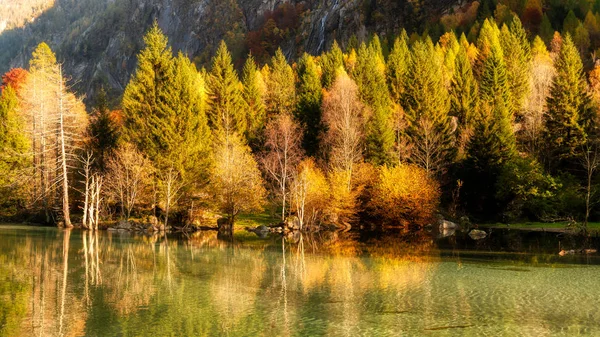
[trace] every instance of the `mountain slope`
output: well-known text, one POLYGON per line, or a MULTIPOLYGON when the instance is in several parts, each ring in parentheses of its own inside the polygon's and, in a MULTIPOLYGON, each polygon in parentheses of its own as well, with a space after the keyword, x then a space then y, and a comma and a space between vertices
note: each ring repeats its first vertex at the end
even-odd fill
MULTIPOLYGON (((272 53, 280 45, 288 58, 294 58, 304 52, 318 53, 329 47, 335 38, 346 42, 353 33, 364 40, 370 32, 393 33, 408 25, 415 25, 418 12, 434 13, 450 6, 455 1, 412 0, 309 0, 303 1, 287 0, 56 0, 53 6, 24 26, 6 30, 0 36, 0 71, 4 72, 13 67, 26 67, 32 49, 41 41, 46 41, 57 53, 78 92, 92 98, 97 87, 104 86, 114 98, 122 92, 135 66, 137 52, 141 49, 143 34, 155 19, 168 36, 174 51, 181 51, 189 56, 199 66, 207 66, 216 47, 222 38, 227 42, 235 58, 241 60, 250 50, 260 58, 272 53)), ((11 3, 21 0, 3 0, 11 3)))

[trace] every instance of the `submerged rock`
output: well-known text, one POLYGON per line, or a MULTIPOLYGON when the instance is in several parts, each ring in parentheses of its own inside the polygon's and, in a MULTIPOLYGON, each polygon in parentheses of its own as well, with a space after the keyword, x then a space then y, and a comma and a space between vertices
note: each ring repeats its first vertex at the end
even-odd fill
POLYGON ((470 231, 468 235, 474 240, 479 240, 483 239, 487 237, 487 233, 485 231, 476 229, 474 229, 470 231))

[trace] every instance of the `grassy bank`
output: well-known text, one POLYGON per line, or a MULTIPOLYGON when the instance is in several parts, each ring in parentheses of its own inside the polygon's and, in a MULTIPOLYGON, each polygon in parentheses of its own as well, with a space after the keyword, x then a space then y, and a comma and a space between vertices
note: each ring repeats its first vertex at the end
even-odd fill
MULTIPOLYGON (((479 225, 479 227, 488 228, 506 228, 528 230, 572 230, 577 230, 582 228, 583 224, 579 223, 575 225, 570 225, 566 222, 556 222, 552 223, 538 222, 520 222, 522 223, 501 224, 503 223, 485 224, 479 225)), ((600 222, 589 222, 586 228, 590 231, 600 232, 600 222)))

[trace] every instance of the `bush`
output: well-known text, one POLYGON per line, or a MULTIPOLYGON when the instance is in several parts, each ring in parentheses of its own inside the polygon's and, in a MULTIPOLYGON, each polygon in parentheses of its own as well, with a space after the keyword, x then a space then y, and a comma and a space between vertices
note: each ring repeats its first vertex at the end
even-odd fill
POLYGON ((368 210, 371 215, 380 217, 382 221, 390 223, 410 223, 420 225, 424 224, 431 219, 439 204, 440 192, 439 185, 436 180, 427 174, 425 170, 414 165, 405 164, 390 168, 386 166, 380 168, 378 180, 373 187, 371 200, 368 206, 368 210))
POLYGON ((337 224, 352 222, 357 219, 357 211, 358 205, 357 200, 358 192, 350 186, 350 188, 348 188, 349 173, 342 170, 332 170, 328 175, 329 191, 330 195, 327 206, 326 213, 329 222, 337 224))
POLYGON ((580 217, 584 209, 584 200, 579 184, 575 178, 568 174, 564 174, 558 177, 553 177, 546 173, 538 162, 529 158, 517 158, 503 165, 496 184, 496 197, 503 210, 503 221, 512 222, 525 219, 530 220, 553 221, 580 217))

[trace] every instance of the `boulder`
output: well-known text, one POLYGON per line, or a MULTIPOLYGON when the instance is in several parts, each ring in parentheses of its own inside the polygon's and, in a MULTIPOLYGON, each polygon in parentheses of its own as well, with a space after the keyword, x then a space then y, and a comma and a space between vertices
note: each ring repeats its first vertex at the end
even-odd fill
POLYGON ((115 228, 125 230, 130 230, 132 226, 130 222, 124 220, 120 220, 115 228))
POLYGON ((158 226, 159 224, 158 218, 155 216, 149 216, 148 218, 148 222, 153 226, 158 226))
POLYGON ((468 235, 474 240, 479 240, 483 239, 487 237, 487 233, 485 231, 477 229, 474 229, 470 231, 468 235))
POLYGON ((298 217, 294 216, 289 216, 285 221, 285 225, 288 229, 293 230, 299 230, 300 228, 300 221, 298 217))
POLYGON ((228 217, 225 217, 217 219, 217 226, 220 232, 221 231, 232 231, 233 227, 230 222, 230 220, 228 217))
POLYGON ((447 220, 443 220, 443 219, 439 221, 439 224, 440 230, 446 229, 444 230, 456 230, 458 226, 457 224, 447 220))
POLYGON ((442 238, 451 236, 455 235, 456 231, 455 229, 450 229, 440 228, 440 230, 439 237, 442 238))

